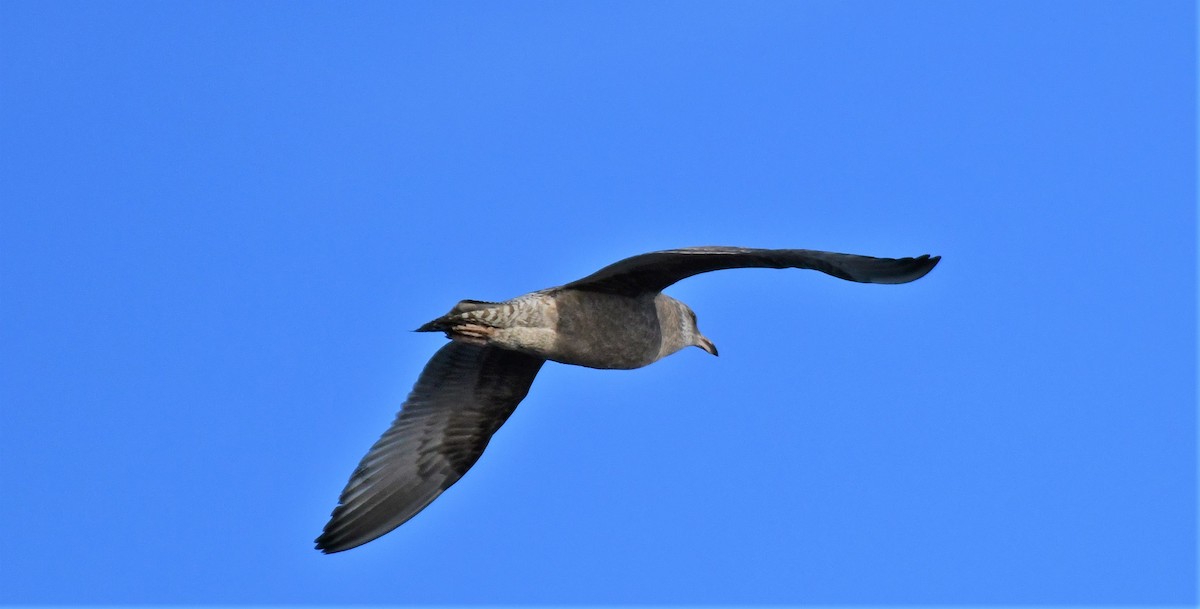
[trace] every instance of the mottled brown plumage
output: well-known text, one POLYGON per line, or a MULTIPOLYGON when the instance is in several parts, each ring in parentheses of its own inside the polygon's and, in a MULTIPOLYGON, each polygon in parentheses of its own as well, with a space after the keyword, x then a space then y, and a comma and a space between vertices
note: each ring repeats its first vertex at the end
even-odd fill
POLYGON ((716 355, 716 348, 697 328, 695 315, 687 305, 660 292, 685 277, 716 270, 753 267, 814 269, 846 280, 869 283, 905 283, 922 277, 937 264, 939 257, 889 259, 809 250, 773 250, 730 247, 702 247, 654 252, 627 258, 582 279, 501 302, 462 300, 449 313, 422 326, 418 331, 441 331, 454 341, 442 347, 428 363, 389 430, 372 447, 352 475, 322 535, 316 539, 317 548, 328 553, 347 550, 377 538, 413 517, 456 481, 478 460, 490 438, 525 396, 545 360, 596 368, 629 369, 647 365, 690 345, 716 355))

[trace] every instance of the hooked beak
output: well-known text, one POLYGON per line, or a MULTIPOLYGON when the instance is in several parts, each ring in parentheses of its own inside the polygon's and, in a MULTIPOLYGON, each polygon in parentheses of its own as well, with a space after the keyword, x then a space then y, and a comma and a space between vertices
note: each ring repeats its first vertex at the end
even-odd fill
POLYGON ((718 352, 716 346, 707 337, 699 336, 697 346, 713 356, 717 356, 718 352))

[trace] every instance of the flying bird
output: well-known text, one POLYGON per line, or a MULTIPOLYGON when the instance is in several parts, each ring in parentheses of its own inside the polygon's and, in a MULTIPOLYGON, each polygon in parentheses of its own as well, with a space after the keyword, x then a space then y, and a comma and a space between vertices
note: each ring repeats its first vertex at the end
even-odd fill
POLYGON ((854 282, 890 284, 909 283, 927 274, 941 258, 927 255, 895 259, 798 249, 755 249, 735 247, 695 247, 646 253, 621 260, 579 280, 500 302, 462 300, 445 315, 419 327, 420 332, 443 332, 450 339, 427 364, 391 426, 369 450, 349 480, 322 534, 316 540, 316 548, 328 554, 347 550, 376 539, 412 518, 464 475, 480 457, 491 438, 527 394, 536 374, 547 360, 600 369, 632 369, 645 366, 692 345, 717 356, 717 347, 699 331, 692 309, 661 291, 684 278, 706 272, 737 268, 807 268, 854 282))

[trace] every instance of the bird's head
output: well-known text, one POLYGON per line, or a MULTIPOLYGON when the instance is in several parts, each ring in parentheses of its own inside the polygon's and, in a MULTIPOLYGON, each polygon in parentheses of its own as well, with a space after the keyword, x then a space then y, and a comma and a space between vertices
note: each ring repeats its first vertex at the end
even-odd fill
POLYGON ((690 308, 684 305, 685 314, 684 317, 684 335, 689 341, 689 345, 698 347, 710 354, 714 356, 718 356, 718 351, 714 343, 700 332, 697 325, 696 315, 690 308))
POLYGON ((662 341, 660 351, 657 358, 665 357, 689 346, 695 346, 713 355, 717 355, 717 349, 713 342, 703 335, 698 328, 695 314, 686 304, 660 292, 656 297, 655 302, 658 317, 662 332, 662 341))

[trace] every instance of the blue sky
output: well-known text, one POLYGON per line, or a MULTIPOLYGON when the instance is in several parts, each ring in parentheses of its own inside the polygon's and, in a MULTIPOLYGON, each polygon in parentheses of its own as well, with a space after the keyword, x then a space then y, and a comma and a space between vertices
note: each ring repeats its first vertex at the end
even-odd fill
POLYGON ((1196 602, 1196 15, 1190 2, 850 2, 106 3, 0 3, 0 516, 0 603, 381 603, 1190 604, 1196 602), (473 471, 418 517, 380 540, 333 557, 311 548, 355 463, 385 428, 441 337, 410 332, 463 298, 501 299, 578 278, 622 257, 654 249, 710 244, 824 249, 881 256, 943 255, 931 275, 907 286, 857 285, 808 271, 745 270, 697 276, 667 291, 691 304, 721 357, 691 349, 637 372, 599 371, 549 364, 473 471))

